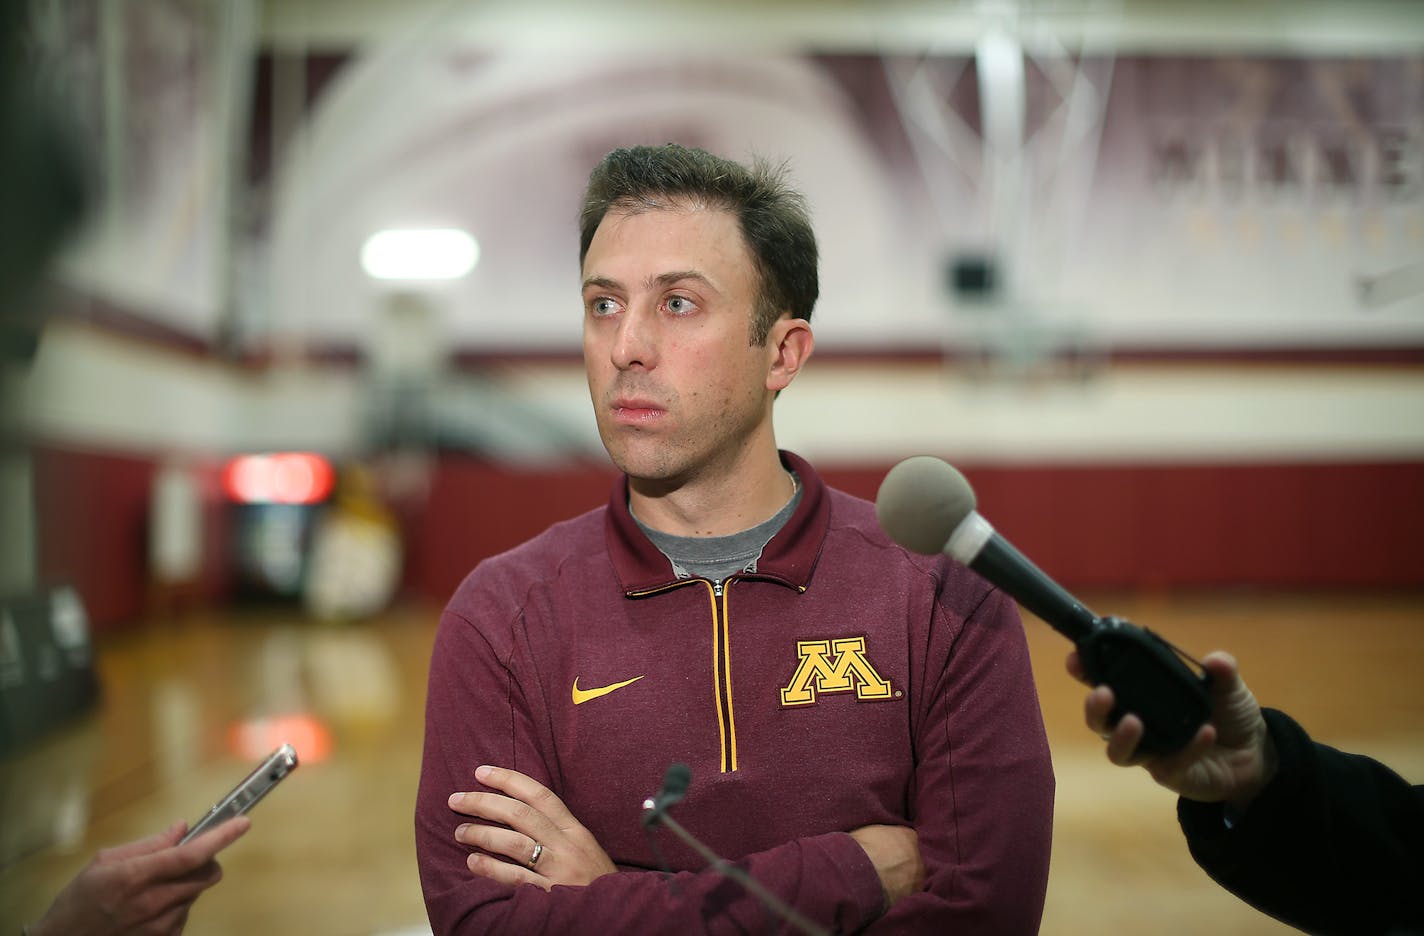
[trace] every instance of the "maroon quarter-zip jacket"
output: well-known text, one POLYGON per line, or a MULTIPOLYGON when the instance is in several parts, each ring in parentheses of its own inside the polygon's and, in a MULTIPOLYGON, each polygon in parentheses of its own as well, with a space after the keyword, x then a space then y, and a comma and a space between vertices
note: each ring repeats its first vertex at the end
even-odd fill
POLYGON ((1043 908, 1051 840, 1053 777, 1023 630, 1013 601, 950 559, 910 555, 882 534, 870 503, 826 487, 805 460, 782 454, 805 488, 799 508, 764 550, 756 569, 721 582, 675 578, 668 561, 639 530, 627 507, 626 479, 616 484, 607 506, 554 526, 521 546, 481 563, 457 590, 440 620, 430 670, 424 755, 415 817, 420 876, 435 933, 739 933, 791 931, 742 887, 714 871, 666 831, 657 840, 674 874, 661 873, 639 817, 673 761, 690 765, 693 784, 673 813, 682 825, 808 917, 837 932, 1035 933, 1043 908), (584 887, 507 887, 472 875, 453 830, 468 819, 447 807, 450 793, 480 789, 473 772, 484 763, 523 771, 557 793, 621 869, 584 887), (876 823, 913 825, 928 873, 926 888, 885 912, 879 876, 849 830, 876 823))

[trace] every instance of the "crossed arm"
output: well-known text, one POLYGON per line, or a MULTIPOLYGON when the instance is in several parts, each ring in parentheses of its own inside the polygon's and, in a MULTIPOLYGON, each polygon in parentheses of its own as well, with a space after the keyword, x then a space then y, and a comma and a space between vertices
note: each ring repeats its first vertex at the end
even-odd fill
MULTIPOLYGON (((482 766, 476 770, 476 780, 494 792, 457 792, 449 798, 452 811, 498 824, 463 823, 454 830, 457 842, 483 850, 470 855, 466 863, 472 873, 506 885, 534 884, 549 892, 554 885, 585 885, 618 869, 597 841, 552 791, 520 772, 498 767, 482 766)), ((881 882, 887 908, 924 885, 925 873, 913 827, 869 824, 848 833, 865 851, 881 882)))

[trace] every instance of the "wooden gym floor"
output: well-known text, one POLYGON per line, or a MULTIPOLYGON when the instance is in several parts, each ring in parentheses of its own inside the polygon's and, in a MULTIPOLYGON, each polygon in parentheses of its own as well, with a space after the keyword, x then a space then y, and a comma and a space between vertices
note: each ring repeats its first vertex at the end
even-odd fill
MULTIPOLYGON (((104 694, 99 711, 0 765, 0 935, 18 931, 99 848, 156 832, 177 818, 193 819, 247 771, 251 757, 241 751, 274 748, 278 736, 300 735, 309 758, 285 785, 257 808, 251 833, 222 856, 226 879, 197 903, 186 931, 195 936, 264 933, 357 936, 428 934, 414 864, 410 813, 420 758, 424 678, 437 608, 399 608, 375 621, 343 626, 316 625, 281 610, 202 615, 149 625, 99 643, 96 656, 104 694)), ((1084 594, 1089 606, 1152 627, 1197 656, 1218 647, 1234 651, 1259 699, 1291 712, 1323 741, 1380 758, 1415 783, 1424 779, 1424 593, 1303 595, 1234 592, 1191 596, 1084 594)), ((1217 889, 1191 862, 1176 827, 1173 798, 1140 771, 1113 768, 1079 718, 1083 691, 1061 669, 1068 644, 1040 622, 1025 620, 1058 777, 1055 843, 1043 933, 1268 934, 1290 931, 1217 889)))

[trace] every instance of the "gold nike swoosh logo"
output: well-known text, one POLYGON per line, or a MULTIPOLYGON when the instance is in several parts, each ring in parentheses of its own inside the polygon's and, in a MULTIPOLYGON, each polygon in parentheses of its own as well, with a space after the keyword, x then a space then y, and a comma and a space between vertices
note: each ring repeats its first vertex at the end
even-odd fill
POLYGON ((631 684, 643 678, 642 675, 601 687, 589 689, 580 689, 579 684, 579 677, 575 678, 572 688, 572 701, 575 706, 606 695, 631 684))

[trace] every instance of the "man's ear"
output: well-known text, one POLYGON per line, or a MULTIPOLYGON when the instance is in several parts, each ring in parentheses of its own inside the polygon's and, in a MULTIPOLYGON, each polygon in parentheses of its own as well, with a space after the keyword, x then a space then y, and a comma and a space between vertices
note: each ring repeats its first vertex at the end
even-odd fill
POLYGON ((814 347, 814 337, 808 321, 800 318, 793 318, 788 315, 776 321, 768 332, 767 345, 771 355, 766 384, 768 390, 778 392, 788 386, 812 354, 814 347))

